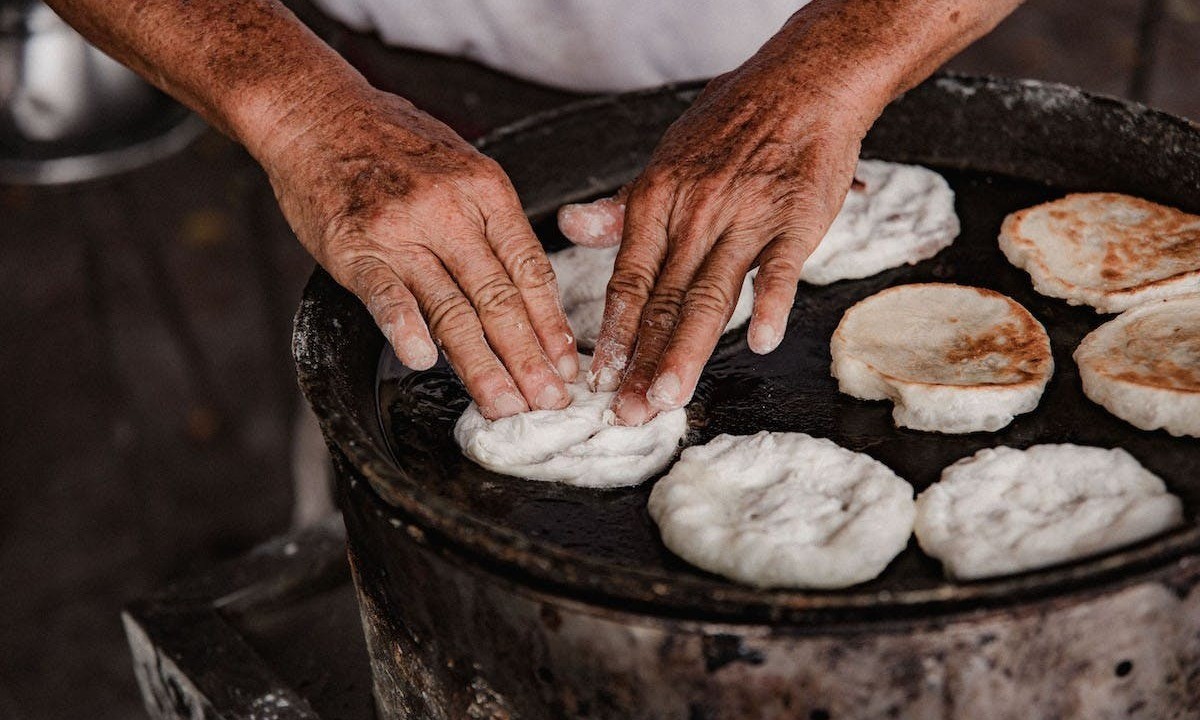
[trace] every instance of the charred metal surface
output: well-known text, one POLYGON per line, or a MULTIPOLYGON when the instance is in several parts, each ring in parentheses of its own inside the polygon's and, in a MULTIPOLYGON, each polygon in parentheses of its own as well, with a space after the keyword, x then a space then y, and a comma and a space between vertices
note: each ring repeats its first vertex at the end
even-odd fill
POLYGON ((742 636, 735 634, 714 634, 703 638, 702 647, 705 660, 705 670, 710 673, 715 672, 734 662, 743 662, 753 665, 762 665, 766 658, 761 650, 747 647, 745 640, 742 636))
POLYGON ((923 718, 945 720, 1087 718, 1192 718, 1200 714, 1200 564, 1188 557, 1113 589, 1082 589, 1050 599, 997 609, 898 621, 785 625, 691 621, 601 607, 539 590, 493 573, 414 525, 358 485, 349 493, 346 520, 381 714, 388 718, 567 718, 743 720, 747 718, 923 718))
MULTIPOLYGON (((1165 479, 1192 510, 1200 506, 1200 442, 1138 431, 1084 397, 1071 356, 1083 336, 1106 319, 1086 307, 1072 307, 1034 292, 1026 274, 1004 260, 995 238, 1006 213, 1062 194, 1042 185, 989 174, 943 170, 955 190, 963 231, 956 243, 932 260, 858 281, 800 288, 788 333, 778 351, 764 357, 748 352, 742 332, 725 337, 706 369, 689 412, 692 424, 687 443, 703 443, 720 433, 743 433, 760 429, 805 432, 877 458, 921 490, 936 480, 944 467, 983 448, 1003 444, 1020 447, 1035 443, 1062 442, 1124 447, 1165 479), (1058 370, 1040 406, 997 433, 950 435, 896 429, 888 402, 864 403, 839 392, 830 371, 829 339, 847 307, 887 286, 942 280, 991 287, 1017 299, 1048 327, 1058 370)), ((838 593, 761 593, 691 568, 666 549, 644 507, 653 484, 601 491, 525 481, 492 473, 463 458, 452 438, 452 426, 470 399, 448 367, 417 373, 404 371, 386 354, 379 390, 381 412, 394 455, 429 491, 476 518, 605 570, 587 578, 600 591, 638 599, 657 586, 656 604, 703 612, 700 599, 714 598, 726 606, 740 600, 745 608, 730 614, 779 618, 798 609, 848 609, 891 616, 936 603, 1001 601, 1046 593, 1127 565, 1132 554, 1011 578, 966 584, 947 582, 940 568, 912 543, 878 579, 838 593)), ((536 227, 547 243, 556 240, 551 221, 536 227)), ((1158 554, 1162 547, 1151 542, 1130 552, 1158 554)), ((1193 527, 1176 534, 1175 541, 1194 535, 1193 527)))
MULTIPOLYGON (((646 487, 614 492, 592 492, 495 476, 462 459, 447 434, 466 396, 445 369, 411 375, 384 367, 385 382, 376 387, 383 341, 358 303, 319 271, 312 279, 297 317, 295 348, 301 382, 339 459, 340 484, 380 706, 387 717, 1056 717, 1195 716, 1200 695, 1195 516, 1200 503, 1200 443, 1133 429, 1082 398, 1070 352, 1102 318, 1033 293, 1027 278, 1002 260, 993 240, 1004 213, 1075 189, 1117 189, 1200 212, 1200 129, 1172 116, 1058 86, 942 76, 920 86, 892 105, 864 143, 867 155, 940 167, 958 191, 963 237, 931 262, 825 288, 801 288, 784 348, 764 358, 750 356, 739 333, 722 342, 690 410, 693 442, 724 432, 803 430, 875 456, 922 489, 947 464, 984 446, 1066 442, 1126 447, 1183 497, 1191 524, 1179 531, 1099 558, 1008 578, 962 584, 945 582, 935 564, 911 547, 876 581, 838 592, 757 591, 691 569, 664 550, 644 510, 646 487), (848 304, 890 285, 923 280, 959 281, 1000 290, 1021 302, 1049 328, 1058 370, 1039 408, 999 433, 950 437, 896 430, 883 403, 862 403, 840 396, 828 374, 828 336, 848 304)), ((693 97, 694 89, 666 90, 592 101, 512 126, 482 144, 510 173, 535 222, 561 204, 610 190, 634 176, 662 131, 693 97)), ((537 227, 548 246, 559 242, 548 220, 537 227)))

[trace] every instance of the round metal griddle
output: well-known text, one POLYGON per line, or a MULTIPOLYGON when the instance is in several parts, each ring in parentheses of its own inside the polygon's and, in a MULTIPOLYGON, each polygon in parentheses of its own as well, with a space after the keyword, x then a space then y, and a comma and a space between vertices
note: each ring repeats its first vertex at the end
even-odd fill
MULTIPOLYGON (((864 142, 863 157, 922 164, 942 172, 954 189, 963 231, 954 245, 930 260, 856 281, 800 287, 784 344, 765 358, 748 352, 742 330, 725 336, 710 362, 689 411, 688 444, 703 443, 719 433, 747 434, 762 430, 805 432, 881 460, 920 491, 936 480, 945 466, 984 447, 1065 442, 1127 449, 1183 499, 1188 523, 1176 532, 1105 555, 1026 574, 972 583, 952 583, 914 543, 875 581, 835 592, 753 590, 691 567, 665 549, 644 507, 653 480, 633 488, 597 492, 502 476, 483 470, 462 456, 450 436, 453 423, 469 399, 447 367, 412 373, 396 365, 359 304, 321 272, 314 277, 298 317, 297 353, 302 379, 335 443, 379 496, 414 526, 494 572, 583 601, 677 617, 741 622, 829 623, 933 615, 1131 583, 1163 571, 1171 562, 1200 548, 1200 441, 1134 429, 1083 397, 1071 354, 1082 337, 1107 317, 1035 293, 1026 274, 1010 265, 997 249, 996 234, 1006 213, 1074 191, 1117 190, 1200 213, 1200 129, 1188 122, 1138 106, 1042 83, 939 76, 892 104, 864 142), (929 280, 988 287, 1016 299, 1046 326, 1057 368, 1038 408, 999 432, 952 436, 895 429, 889 403, 859 401, 840 394, 829 372, 829 337, 848 306, 886 287, 929 280)), ((564 246, 552 214, 559 205, 608 193, 637 174, 666 126, 693 100, 697 89, 688 86, 589 102, 523 122, 486 139, 481 146, 508 170, 547 249, 564 246)))

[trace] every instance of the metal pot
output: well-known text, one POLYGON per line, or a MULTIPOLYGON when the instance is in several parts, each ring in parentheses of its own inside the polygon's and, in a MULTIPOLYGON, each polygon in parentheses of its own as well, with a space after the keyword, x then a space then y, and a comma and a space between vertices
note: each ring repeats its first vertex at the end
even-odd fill
MULTIPOLYGON (((1200 129, 1186 121, 1139 106, 1042 83, 938 76, 891 105, 864 143, 864 155, 940 167, 957 187, 964 236, 935 259, 863 280, 801 290, 785 346, 767 357, 750 356, 740 338, 722 340, 691 413, 697 442, 717 432, 796 428, 880 458, 921 490, 948 463, 986 445, 1066 441, 1127 447, 1183 497, 1190 523, 1176 532, 1105 555, 1017 576, 963 584, 950 582, 912 546, 876 581, 838 592, 758 591, 691 569, 664 550, 643 508, 648 487, 600 493, 494 476, 464 460, 448 437, 453 411, 466 400, 447 369, 415 374, 397 368, 362 305, 319 270, 310 282, 297 317, 294 350, 301 381, 333 453, 380 716, 387 718, 931 718, 1051 718, 1196 717, 1200 712, 1200 477, 1200 444, 1131 429, 1082 397, 1069 355, 1080 337, 1104 318, 1037 294, 994 246, 1002 214, 1069 189, 1107 189, 1140 195, 1200 212, 1200 129), (840 397, 828 375, 828 335, 848 304, 885 286, 934 278, 983 285, 1009 293, 1046 322, 1060 369, 1039 408, 1000 433, 950 437, 895 430, 887 408, 840 397)), ((481 144, 509 172, 544 242, 555 242, 552 214, 559 204, 610 191, 638 173, 663 130, 696 96, 692 86, 590 101, 500 130, 481 144)))

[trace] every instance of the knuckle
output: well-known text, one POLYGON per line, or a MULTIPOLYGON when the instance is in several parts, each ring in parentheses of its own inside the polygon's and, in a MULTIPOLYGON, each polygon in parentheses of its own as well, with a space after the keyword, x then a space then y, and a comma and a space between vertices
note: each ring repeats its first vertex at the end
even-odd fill
POLYGON ((801 268, 801 264, 786 256, 779 256, 762 265, 754 281, 755 290, 765 292, 779 285, 794 285, 798 280, 801 268))
POLYGON ((815 231, 815 226, 806 218, 791 218, 775 233, 783 251, 781 259, 801 261, 811 255, 822 239, 822 234, 815 231))
POLYGON ((474 300, 481 313, 493 314, 514 308, 515 304, 519 297, 519 292, 516 287, 507 277, 503 277, 497 274, 486 279, 478 288, 474 294, 474 300))
POLYGON ((523 259, 540 245, 532 232, 527 219, 520 207, 515 201, 509 202, 506 198, 498 204, 494 204, 488 208, 484 231, 498 252, 503 256, 515 253, 523 259))
POLYGON ((724 242, 737 247, 739 252, 747 246, 756 246, 760 247, 775 234, 774 227, 775 223, 770 218, 760 214, 744 218, 733 224, 722 234, 724 242))
POLYGON ((687 314, 695 314, 705 317, 723 318, 731 312, 735 299, 723 285, 710 281, 699 281, 688 291, 685 304, 687 314))
POLYGON ((556 287, 556 278, 552 266, 544 253, 535 248, 525 252, 520 252, 511 262, 513 279, 516 284, 527 289, 552 289, 556 287))
POLYGON ((457 368, 472 385, 480 390, 484 396, 493 396, 511 387, 507 373, 495 362, 489 357, 481 353, 469 357, 464 360, 461 368, 457 368))
POLYGON ((363 280, 377 276, 388 267, 381 254, 370 248, 363 248, 343 247, 340 256, 340 260, 337 264, 345 274, 355 279, 363 280))
POLYGON ((516 370, 516 376, 533 377, 543 374, 542 372, 547 366, 548 362, 540 352, 531 348, 508 365, 516 370))
POLYGON ((507 374, 500 364, 484 353, 478 353, 459 357, 451 363, 456 372, 467 386, 472 396, 489 405, 502 392, 515 390, 507 374))
POLYGON ((470 304, 459 292, 446 292, 433 295, 429 300, 426 314, 430 327, 439 338, 453 342, 470 334, 471 330, 473 311, 470 304))
POLYGON ((338 264, 338 260, 349 257, 349 261, 368 262, 361 256, 369 256, 372 251, 365 239, 370 236, 369 224, 360 217, 353 217, 344 212, 337 212, 326 218, 320 229, 321 242, 320 246, 321 256, 316 258, 325 265, 338 264))
POLYGON ((707 204, 728 196, 732 185, 736 184, 737 178, 729 177, 719 174, 710 174, 706 173, 691 182, 688 194, 692 198, 694 203, 701 204, 707 204))
POLYGON ((386 261, 379 255, 368 252, 355 252, 342 262, 343 273, 351 290, 362 296, 370 298, 381 298, 393 294, 401 284, 398 278, 390 269, 386 261))
POLYGON ((510 194, 511 185, 507 175, 497 161, 481 154, 478 159, 470 166, 469 175, 471 182, 479 189, 493 196, 501 196, 510 194))
POLYGON ((646 306, 642 315, 642 325, 651 328, 668 328, 672 326, 678 317, 683 306, 685 297, 684 293, 676 291, 658 293, 646 306))
POLYGON ((648 299, 653 286, 653 279, 649 274, 642 272, 627 270, 614 273, 610 279, 607 288, 607 298, 610 303, 617 300, 622 301, 627 298, 648 299))
POLYGON ((656 167, 650 167, 645 170, 632 186, 629 192, 627 204, 630 208, 659 206, 667 203, 673 193, 674 181, 668 170, 656 167))

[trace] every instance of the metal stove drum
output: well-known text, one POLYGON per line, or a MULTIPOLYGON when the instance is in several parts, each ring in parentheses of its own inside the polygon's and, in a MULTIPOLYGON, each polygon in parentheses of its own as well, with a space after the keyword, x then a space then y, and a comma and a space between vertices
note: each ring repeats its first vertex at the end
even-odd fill
MULTIPOLYGON (((1188 523, 1179 531, 1103 556, 1022 575, 954 584, 912 544, 878 579, 840 592, 762 591, 737 585, 688 566, 664 549, 644 507, 651 486, 600 492, 507 478, 484 471, 461 456, 449 434, 468 397, 446 366, 415 374, 397 366, 362 306, 320 270, 312 278, 297 316, 295 350, 301 380, 333 453, 379 713, 383 718, 813 718, 1163 718, 1200 716, 1200 526, 1200 441, 1135 430, 1084 398, 1070 353, 1103 316, 1035 294, 1026 275, 1003 260, 995 241, 1004 214, 1073 190, 1112 190, 1200 212, 1200 127, 1146 108, 1056 85, 939 75, 893 102, 866 139, 863 156, 928 165, 942 172, 954 188, 964 231, 955 245, 928 261, 857 281, 800 289, 784 345, 766 358, 748 353, 742 332, 723 338, 689 409, 691 442, 763 429, 804 431, 880 459, 921 491, 949 464, 986 446, 1062 442, 1125 447, 1184 500, 1188 523), (933 280, 987 286, 1017 299, 1048 327, 1058 369, 1038 409, 997 433, 950 436, 895 429, 886 403, 863 403, 839 394, 829 372, 828 338, 847 306, 887 286, 933 280)), ((546 247, 562 246, 552 216, 559 205, 608 193, 636 175, 662 132, 696 95, 697 87, 680 87, 585 102, 505 128, 481 143, 509 172, 546 247)))

